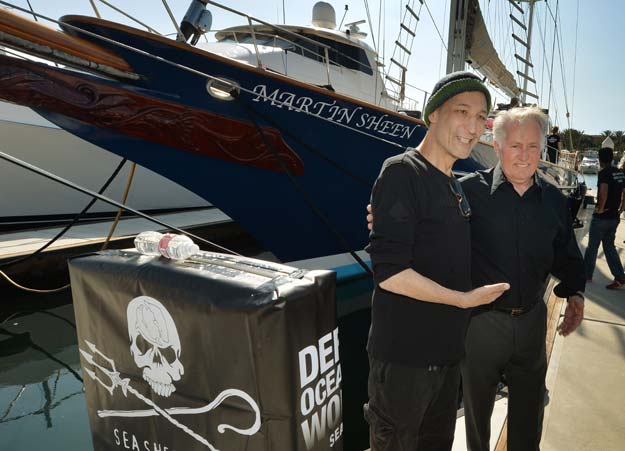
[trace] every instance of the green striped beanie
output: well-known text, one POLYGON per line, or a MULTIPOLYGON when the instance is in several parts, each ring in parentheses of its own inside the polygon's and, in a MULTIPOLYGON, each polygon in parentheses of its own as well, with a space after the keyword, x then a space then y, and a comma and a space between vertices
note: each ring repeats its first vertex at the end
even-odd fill
POLYGON ((454 96, 464 92, 478 91, 485 94, 488 112, 491 107, 491 100, 490 93, 479 77, 472 73, 464 71, 459 71, 448 74, 436 83, 425 107, 424 114, 424 120, 427 126, 430 127, 429 115, 433 112, 448 100, 454 96))

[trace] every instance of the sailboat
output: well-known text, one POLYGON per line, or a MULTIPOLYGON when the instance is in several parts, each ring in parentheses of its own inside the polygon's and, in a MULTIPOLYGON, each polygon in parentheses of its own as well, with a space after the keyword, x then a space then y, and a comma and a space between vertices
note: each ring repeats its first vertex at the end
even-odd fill
MULTIPOLYGON (((7 11, 0 11, 0 40, 2 44, 56 63, 50 64, 0 55, 0 99, 29 107, 59 127, 102 148, 133 161, 176 182, 220 208, 280 260, 302 268, 334 268, 338 277, 337 299, 342 333, 348 330, 350 317, 359 324, 341 345, 360 351, 345 353, 345 359, 362 357, 370 302, 371 279, 356 258, 367 261, 364 248, 368 235, 363 212, 384 159, 418 145, 427 131, 418 111, 406 94, 406 63, 399 57, 384 67, 374 49, 365 42, 358 21, 337 30, 334 8, 320 1, 314 7, 312 25, 279 25, 266 22, 210 0, 193 0, 172 39, 113 22, 86 16, 63 16, 58 22, 59 32, 7 11), (222 29, 215 34, 215 42, 203 43, 199 40, 212 26, 212 14, 237 14, 243 25, 222 29)), ((464 69, 467 60, 503 92, 512 97, 521 92, 490 44, 476 0, 452 1, 448 71, 464 69)), ((467 160, 458 161, 453 169, 459 175, 495 165, 497 160, 486 135, 467 160)), ((345 390, 345 405, 356 409, 350 416, 362 422, 360 393, 353 395, 359 382, 355 378, 345 390)), ((396 45, 407 55, 414 30, 403 22, 396 45)), ((566 176, 554 167, 549 169, 562 186, 567 186, 566 176)), ((420 13, 408 3, 404 15, 414 19, 420 13)))
MULTIPOLYGON (((361 215, 383 160, 420 142, 426 130, 416 111, 405 110, 401 76, 393 80, 399 87, 395 93, 386 88, 376 52, 364 42, 357 24, 351 24, 344 30, 337 30, 334 9, 323 1, 314 6, 312 26, 272 25, 209 0, 192 3, 179 27, 178 41, 105 20, 82 16, 64 16, 58 21, 62 31, 51 30, 8 11, 2 11, 3 44, 52 59, 64 67, 0 56, 0 98, 32 108, 52 122, 79 137, 166 176, 220 208, 281 260, 364 272, 347 253, 362 250, 368 239, 361 215), (248 24, 219 31, 213 44, 198 43, 199 38, 210 26, 211 16, 207 4, 216 13, 225 11, 239 15, 248 24)), ((488 145, 454 166, 457 172, 468 172, 488 166, 495 156, 488 145)))
MULTIPOLYGON (((381 71, 377 53, 365 43, 357 22, 337 31, 335 10, 328 3, 318 2, 313 9, 312 26, 270 24, 210 0, 193 1, 179 26, 176 40, 101 19, 83 16, 63 16, 58 22, 60 32, 8 11, 0 11, 2 44, 56 62, 56 66, 0 55, 0 99, 31 107, 54 124, 81 138, 173 180, 221 209, 282 261, 315 266, 361 270, 349 254, 364 248, 368 233, 362 222, 362 212, 383 160, 419 143, 427 130, 417 111, 405 108, 406 68, 400 59, 390 58, 397 75, 381 71), (212 12, 237 14, 245 24, 216 32, 216 42, 200 44, 199 39, 211 26, 212 12)), ((511 96, 520 94, 513 77, 503 66, 491 45, 477 1, 453 2, 448 71, 463 68, 467 59, 501 90, 511 96)), ((454 169, 460 174, 491 166, 496 160, 490 145, 479 145, 469 159, 458 161, 454 169)), ((400 36, 396 43, 404 52, 411 52, 400 36)), ((417 17, 417 12, 406 4, 406 15, 417 17)), ((406 38, 415 37, 409 26, 404 26, 406 38)))

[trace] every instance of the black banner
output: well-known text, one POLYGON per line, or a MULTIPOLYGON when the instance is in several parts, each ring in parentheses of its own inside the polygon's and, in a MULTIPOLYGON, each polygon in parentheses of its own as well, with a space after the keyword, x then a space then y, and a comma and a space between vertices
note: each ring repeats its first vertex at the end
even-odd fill
POLYGON ((192 261, 176 262, 125 251, 108 251, 75 259, 69 263, 86 395, 95 450, 177 451, 198 450, 244 451, 271 450, 298 451, 342 450, 342 413, 341 372, 335 302, 335 274, 329 271, 306 271, 257 260, 206 253, 192 261))

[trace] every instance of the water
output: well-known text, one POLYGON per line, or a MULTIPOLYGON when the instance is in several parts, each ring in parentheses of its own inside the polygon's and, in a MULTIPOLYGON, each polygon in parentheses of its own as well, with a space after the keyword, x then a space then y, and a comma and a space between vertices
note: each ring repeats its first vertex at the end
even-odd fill
MULTIPOLYGON (((74 323, 73 307, 70 303, 70 292, 61 295, 49 296, 47 300, 62 305, 46 310, 48 313, 27 310, 3 321, 0 326, 0 435, 2 439, 0 450, 29 451, 43 449, 50 451, 73 450, 88 451, 93 450, 83 389, 74 323)), ((31 303, 35 306, 41 302, 46 303, 46 295, 31 303)))
POLYGON ((596 194, 597 186, 597 175, 595 174, 583 174, 588 189, 592 189, 596 194))
MULTIPOLYGON (((93 451, 86 403, 81 380, 82 376, 76 335, 74 314, 70 290, 54 295, 24 295, 11 288, 0 294, 3 309, 0 313, 0 451, 31 451, 35 450, 58 451, 93 451)), ((344 381, 351 381, 343 387, 343 413, 345 450, 368 448, 368 429, 362 415, 362 406, 366 399, 366 376, 368 368, 365 347, 371 311, 361 310, 339 319, 339 332, 344 381)), ((361 288, 352 284, 337 287, 337 297, 347 300, 361 298, 367 304, 370 299, 371 282, 367 278, 361 288)), ((51 281, 45 283, 32 281, 26 284, 58 286, 63 282, 51 281)))

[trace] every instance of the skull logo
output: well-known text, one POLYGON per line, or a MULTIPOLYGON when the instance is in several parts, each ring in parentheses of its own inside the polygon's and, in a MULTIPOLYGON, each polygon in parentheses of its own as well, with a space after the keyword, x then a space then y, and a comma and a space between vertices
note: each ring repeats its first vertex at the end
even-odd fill
POLYGON ((148 296, 139 296, 131 301, 128 305, 127 310, 128 330, 131 343, 130 350, 136 364, 139 368, 143 368, 142 376, 156 394, 167 398, 175 391, 175 387, 171 382, 180 380, 181 376, 184 372, 184 367, 180 361, 181 345, 176 326, 170 314, 160 302, 148 296))

